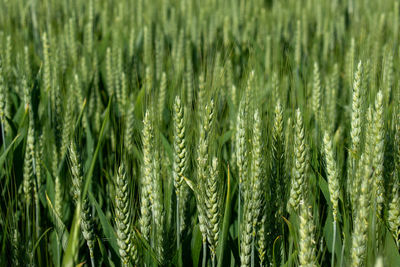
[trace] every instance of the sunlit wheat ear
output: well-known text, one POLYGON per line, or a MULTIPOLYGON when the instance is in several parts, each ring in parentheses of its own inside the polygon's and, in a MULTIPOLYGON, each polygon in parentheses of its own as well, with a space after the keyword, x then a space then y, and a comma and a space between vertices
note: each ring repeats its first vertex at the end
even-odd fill
POLYGON ((106 60, 105 58, 106 64, 106 86, 107 92, 110 97, 113 92, 113 70, 112 72, 113 64, 111 51, 111 47, 107 47, 106 54, 106 60))
POLYGON ((299 225, 299 262, 300 262, 299 266, 305 267, 312 266, 317 266, 316 248, 315 231, 315 223, 312 214, 312 208, 306 201, 302 200, 300 204, 299 225))
POLYGON ((251 199, 245 199, 244 207, 243 212, 243 219, 241 227, 241 231, 240 254, 240 266, 244 267, 246 266, 250 266, 251 255, 252 243, 254 239, 253 238, 253 215, 252 210, 253 212, 253 207, 251 199))
POLYGON ((173 170, 174 184, 177 196, 179 197, 181 187, 186 166, 186 157, 187 151, 186 153, 185 133, 184 116, 182 104, 179 96, 176 96, 174 104, 174 155, 173 170))
POLYGON ((338 211, 338 202, 340 194, 340 188, 339 181, 337 164, 334 156, 332 140, 329 134, 326 131, 323 139, 324 147, 325 160, 328 179, 328 184, 330 196, 330 199, 332 203, 333 217, 335 223, 337 221, 338 211))
POLYGON ((245 185, 247 178, 247 169, 248 161, 247 163, 248 148, 246 136, 246 120, 245 101, 242 100, 239 107, 239 111, 237 116, 236 139, 236 154, 237 166, 239 178, 239 191, 244 190, 245 185))
POLYGON ((241 247, 240 254, 241 266, 250 266, 251 255, 254 255, 255 237, 255 228, 259 222, 263 198, 262 197, 262 187, 263 183, 262 170, 262 157, 261 150, 262 152, 261 133, 261 118, 258 110, 256 110, 254 114, 254 125, 252 143, 253 148, 252 153, 251 173, 251 177, 245 186, 249 187, 244 191, 244 207, 243 220, 240 227, 241 231, 239 234, 241 234, 240 249, 241 247))
MULTIPOLYGON (((32 198, 32 193, 34 177, 34 169, 35 153, 34 128, 33 115, 30 115, 27 136, 27 140, 26 145, 24 162, 23 183, 23 189, 27 206, 29 206, 31 202, 32 198)), ((29 115, 32 111, 28 109, 29 115)))
POLYGON ((211 137, 211 131, 213 126, 214 118, 214 104, 213 99, 209 104, 205 105, 204 114, 200 128, 200 132, 197 155, 197 180, 199 191, 196 195, 197 206, 199 213, 199 217, 198 215, 200 229, 203 239, 203 244, 205 246, 208 234, 207 229, 207 209, 206 202, 207 180, 210 174, 209 171, 209 161, 210 156, 209 153, 211 137))
POLYGON ((263 172, 263 168, 262 139, 261 120, 261 116, 259 110, 257 109, 254 114, 253 134, 252 139, 252 155, 251 174, 252 184, 250 193, 252 198, 251 200, 253 203, 253 237, 256 233, 255 231, 260 219, 263 201, 263 186, 265 186, 263 172))
POLYGON ((24 46, 24 67, 25 75, 26 79, 29 79, 31 76, 31 71, 30 56, 28 46, 24 46))
POLYGON ((131 227, 132 222, 131 209, 129 202, 130 198, 129 189, 129 185, 124 168, 123 164, 121 164, 118 171, 116 178, 115 199, 115 228, 117 236, 117 242, 121 259, 122 265, 125 266, 129 266, 129 262, 136 259, 131 259, 131 250, 136 250, 135 244, 133 243, 131 227))
POLYGON ((376 197, 377 209, 377 213, 379 217, 382 211, 385 200, 384 195, 384 179, 383 175, 384 161, 384 148, 385 142, 384 138, 385 134, 384 123, 383 96, 382 91, 379 91, 376 97, 375 105, 374 124, 374 134, 375 140, 373 154, 374 152, 373 161, 374 171, 373 190, 376 197))
POLYGON ((368 179, 371 174, 372 176, 372 168, 366 168, 360 164, 360 168, 363 168, 361 176, 361 185, 359 197, 357 203, 357 210, 355 214, 353 230, 352 236, 351 259, 351 266, 355 267, 358 266, 363 266, 366 256, 366 252, 368 241, 367 233, 368 231, 369 202, 370 190, 368 186, 368 179))
POLYGON ((199 113, 201 113, 202 112, 204 108, 205 94, 205 86, 206 86, 205 82, 205 78, 203 73, 200 73, 198 79, 198 87, 197 104, 197 108, 199 113))
POLYGON ((141 205, 140 208, 141 216, 139 221, 141 233, 146 240, 149 240, 150 236, 151 212, 151 193, 152 171, 152 164, 153 138, 153 129, 151 123, 149 111, 147 111, 144 118, 143 124, 144 124, 142 133, 143 151, 143 161, 141 169, 141 177, 140 200, 141 205))
POLYGON ((271 196, 275 199, 276 211, 275 216, 278 217, 282 215, 286 199, 286 182, 284 171, 285 157, 284 153, 285 147, 285 139, 283 127, 283 109, 281 105, 279 98, 274 109, 274 117, 272 133, 272 153, 271 174, 271 178, 273 182, 273 185, 277 193, 273 196, 271 196))
POLYGON ((313 111, 316 117, 318 118, 320 109, 321 107, 321 81, 319 67, 317 62, 314 63, 313 82, 312 101, 312 105, 313 111))
POLYGON ((351 141, 351 145, 349 153, 348 162, 347 192, 352 192, 352 180, 354 179, 355 169, 357 165, 358 160, 357 159, 357 155, 359 155, 360 150, 361 128, 361 107, 362 103, 361 94, 362 69, 362 65, 361 60, 358 65, 354 80, 352 99, 351 127, 350 133, 351 141))
POLYGON ((44 88, 47 93, 49 93, 51 86, 51 72, 50 74, 51 67, 50 56, 49 45, 47 35, 48 34, 44 33, 42 39, 43 44, 43 48, 44 64, 43 62, 44 67, 43 76, 43 80, 44 88))
POLYGON ((145 70, 145 85, 144 83, 146 95, 150 96, 151 93, 153 88, 153 82, 152 73, 150 67, 147 67, 145 70))
POLYGON ((11 260, 15 267, 16 266, 20 266, 20 255, 22 250, 21 249, 20 241, 21 237, 17 227, 13 227, 12 231, 12 235, 10 239, 11 243, 12 254, 12 258, 11 260))
MULTIPOLYGON (((134 142, 135 112, 135 105, 130 101, 129 102, 128 101, 129 105, 128 104, 127 110, 124 133, 124 144, 127 150, 127 152, 129 156, 133 155, 134 149, 134 142)), ((129 99, 131 100, 133 99, 132 97, 129 99)))
POLYGON ((220 189, 221 184, 219 174, 218 158, 214 157, 211 163, 209 170, 209 177, 206 183, 206 194, 205 203, 208 223, 207 224, 208 231, 207 238, 212 256, 213 259, 216 254, 216 250, 218 243, 219 238, 220 226, 221 211, 220 206, 221 202, 220 195, 221 190, 220 189))
POLYGON ((400 205, 399 178, 399 174, 395 174, 394 177, 394 181, 392 191, 392 196, 391 200, 389 204, 388 215, 388 222, 389 228, 395 240, 398 249, 400 249, 400 211, 399 209, 400 205))
POLYGON ((152 159, 153 169, 152 167, 153 174, 152 187, 151 192, 152 208, 154 228, 155 237, 154 238, 154 245, 158 254, 159 259, 162 261, 164 258, 164 230, 165 232, 164 225, 164 219, 163 198, 161 174, 160 175, 161 169, 161 160, 159 151, 155 150, 152 155, 152 159))
POLYGON ((303 121, 301 113, 298 108, 296 111, 296 117, 294 151, 294 157, 293 176, 291 180, 291 186, 288 204, 288 211, 293 210, 297 211, 300 202, 301 194, 307 187, 305 179, 305 175, 307 170, 307 148, 305 142, 305 137, 304 130, 303 121))
POLYGON ((162 121, 165 105, 166 98, 167 94, 167 77, 165 72, 164 71, 161 75, 161 79, 159 88, 158 103, 158 113, 160 121, 162 121))
MULTIPOLYGON (((186 167, 187 153, 185 137, 184 112, 181 101, 179 96, 176 96, 173 109, 174 113, 173 117, 174 123, 174 149, 173 170, 172 174, 174 181, 174 185, 177 198, 176 213, 177 219, 177 246, 181 245, 180 244, 180 233, 182 228, 185 224, 183 215, 184 213, 186 202, 185 204, 187 193, 187 187, 183 182, 183 178, 186 167)), ((163 73, 163 78, 165 78, 165 73, 163 73)))
POLYGON ((267 249, 266 244, 266 228, 267 214, 264 212, 260 222, 259 227, 257 234, 257 247, 259 259, 260 266, 264 266, 265 259, 267 255, 266 254, 267 249))
POLYGON ((186 49, 185 53, 186 63, 186 70, 184 76, 186 91, 186 98, 188 105, 190 105, 191 107, 193 100, 193 66, 191 58, 190 43, 188 40, 185 47, 186 49))
MULTIPOLYGON (((365 158, 363 159, 364 163, 363 163, 365 168, 368 168, 373 165, 373 161, 375 156, 374 153, 374 145, 375 141, 374 128, 374 120, 373 107, 371 106, 367 108, 366 119, 366 124, 365 143, 364 154, 363 152, 365 158)), ((353 182, 353 189, 351 193, 352 201, 353 205, 354 205, 353 209, 356 209, 356 199, 358 199, 361 182, 360 170, 356 170, 356 176, 353 182)), ((368 188, 372 188, 374 181, 374 175, 371 175, 368 179, 368 188)), ((371 199, 374 196, 370 196, 371 199)), ((358 168, 361 169, 363 168, 358 168)))
MULTIPOLYGON (((45 182, 45 178, 43 174, 42 164, 41 162, 44 156, 44 139, 45 139, 43 134, 40 134, 42 135, 38 138, 38 142, 35 145, 35 160, 36 158, 35 163, 36 181, 39 191, 45 182)), ((53 173, 57 173, 54 171, 55 167, 58 163, 58 156, 57 151, 55 148, 55 144, 53 144, 52 149, 52 153, 54 158, 54 162, 52 164, 52 169, 53 173)))
POLYGON ((255 102, 258 100, 255 96, 256 96, 256 91, 253 85, 254 77, 255 73, 253 69, 252 71, 250 71, 246 86, 244 100, 244 106, 245 112, 249 112, 251 115, 254 111, 255 102))
POLYGON ((123 72, 122 72, 120 80, 121 80, 121 88, 120 93, 121 91, 120 107, 120 111, 123 116, 127 115, 126 114, 127 105, 128 97, 128 84, 127 75, 123 72))

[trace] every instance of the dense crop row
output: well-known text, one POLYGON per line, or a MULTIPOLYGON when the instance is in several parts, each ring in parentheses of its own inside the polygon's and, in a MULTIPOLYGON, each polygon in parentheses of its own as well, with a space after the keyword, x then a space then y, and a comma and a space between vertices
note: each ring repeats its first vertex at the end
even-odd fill
POLYGON ((0 109, 1 131, 0 166, 0 265, 31 266, 270 266, 398 266, 400 262, 400 95, 399 1, 331 0, 253 0, 154 0, 150 1, 74 0, 2 0, 0 4, 0 109))

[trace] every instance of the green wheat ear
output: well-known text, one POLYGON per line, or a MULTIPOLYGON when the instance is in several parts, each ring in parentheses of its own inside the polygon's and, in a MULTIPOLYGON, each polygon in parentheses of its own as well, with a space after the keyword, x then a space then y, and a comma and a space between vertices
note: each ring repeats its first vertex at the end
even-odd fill
POLYGON ((220 207, 221 202, 220 195, 221 190, 220 188, 222 184, 221 183, 219 175, 219 161, 215 156, 212 160, 211 165, 209 169, 209 177, 206 183, 206 196, 205 203, 208 223, 207 224, 207 238, 211 252, 213 261, 216 255, 216 249, 218 244, 220 228, 220 219, 222 215, 220 207))
POLYGON ((139 221, 141 233, 146 240, 149 240, 150 236, 151 213, 151 194, 152 172, 152 168, 153 134, 153 128, 151 123, 149 110, 147 111, 144 118, 143 124, 144 124, 142 133, 143 139, 143 161, 141 173, 141 186, 140 193, 141 207, 140 205, 141 216, 139 221))
POLYGON ((331 202, 332 202, 333 216, 334 222, 337 222, 338 210, 339 207, 338 204, 340 193, 340 187, 338 174, 338 170, 336 161, 334 157, 333 146, 332 139, 326 131, 323 139, 325 159, 326 166, 328 179, 328 184, 331 202))
POLYGON ((83 176, 80 162, 81 162, 76 146, 75 142, 71 142, 69 149, 69 155, 71 163, 72 185, 72 192, 75 205, 81 205, 81 218, 80 222, 82 234, 86 242, 89 249, 89 253, 91 261, 91 266, 94 267, 95 265, 94 250, 95 242, 94 229, 94 225, 91 208, 88 198, 82 199, 81 197, 82 189, 82 182, 83 176))
POLYGON ((117 243, 119 248, 119 252, 123 266, 129 266, 129 263, 132 262, 136 263, 137 259, 137 249, 133 241, 133 231, 131 209, 130 202, 130 195, 129 184, 123 164, 121 164, 119 168, 116 176, 115 199, 114 201, 115 205, 115 227, 117 238, 117 243))
MULTIPOLYGON (((24 164, 23 185, 23 189, 27 206, 29 206, 31 202, 32 198, 34 177, 34 171, 35 151, 34 128, 33 115, 30 115, 27 136, 27 140, 25 152, 24 164)), ((29 114, 32 114, 31 109, 28 109, 29 114)))
POLYGON ((354 80, 352 99, 351 125, 350 134, 351 140, 351 144, 348 161, 347 191, 350 195, 352 191, 353 193, 352 186, 353 181, 358 160, 357 157, 361 151, 360 146, 361 137, 362 113, 362 109, 361 107, 362 103, 362 99, 361 84, 363 72, 363 66, 361 60, 358 65, 354 80))
POLYGON ((384 124, 383 95, 382 91, 379 91, 376 97, 375 106, 374 126, 373 129, 374 137, 373 162, 374 169, 373 188, 374 194, 376 198, 377 208, 377 213, 380 218, 383 209, 383 205, 385 201, 384 196, 384 179, 383 175, 384 163, 384 149, 385 142, 384 138, 385 134, 384 124))
POLYGON ((293 170, 293 177, 292 177, 290 193, 287 207, 288 211, 293 210, 297 211, 299 206, 302 193, 306 190, 307 186, 307 182, 305 179, 307 168, 308 161, 307 157, 308 149, 305 143, 305 136, 302 116, 301 112, 298 108, 296 111, 295 138, 294 147, 294 153, 295 159, 293 170))
MULTIPOLYGON (((361 182, 360 194, 357 203, 357 209, 354 220, 354 227, 352 235, 351 260, 351 266, 361 266, 365 263, 368 240, 368 232, 369 200, 370 190, 368 181, 370 176, 372 175, 372 170, 369 168, 365 168, 362 163, 358 168, 362 170, 360 170, 361 182)), ((361 162, 365 161, 364 153, 361 157, 361 162)))
POLYGON ((174 161, 173 170, 174 184, 177 196, 179 198, 185 170, 186 166, 186 154, 187 154, 186 150, 185 133, 184 116, 184 112, 181 100, 179 96, 176 96, 174 104, 174 161))
POLYGON ((306 202, 308 201, 304 201, 300 203, 299 228, 299 262, 300 262, 299 266, 305 267, 312 266, 317 266, 316 248, 315 231, 315 225, 314 220, 312 216, 312 207, 306 202))

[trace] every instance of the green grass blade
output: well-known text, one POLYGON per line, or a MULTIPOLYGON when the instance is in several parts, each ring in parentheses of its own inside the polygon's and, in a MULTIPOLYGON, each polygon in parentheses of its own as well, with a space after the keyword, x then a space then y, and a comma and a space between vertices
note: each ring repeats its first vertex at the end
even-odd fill
POLYGON ((95 208, 98 215, 101 226, 101 227, 106 238, 110 244, 115 253, 118 254, 118 247, 117 242, 116 235, 112 226, 106 217, 98 203, 90 191, 89 193, 89 199, 95 208))
POLYGON ((92 157, 90 166, 88 172, 87 172, 85 181, 82 193, 82 199, 85 199, 86 196, 88 191, 89 186, 91 182, 94 169, 97 157, 98 154, 103 140, 105 138, 104 134, 105 128, 109 119, 110 113, 110 109, 112 101, 112 97, 111 96, 106 110, 106 112, 105 117, 102 124, 101 130, 99 135, 99 139, 93 157, 92 157))
POLYGON ((58 236, 61 241, 61 244, 64 251, 66 251, 69 237, 69 233, 66 227, 57 213, 54 208, 49 198, 46 192, 45 194, 46 198, 48 207, 50 208, 50 214, 53 220, 54 226, 55 224, 55 229, 58 236))

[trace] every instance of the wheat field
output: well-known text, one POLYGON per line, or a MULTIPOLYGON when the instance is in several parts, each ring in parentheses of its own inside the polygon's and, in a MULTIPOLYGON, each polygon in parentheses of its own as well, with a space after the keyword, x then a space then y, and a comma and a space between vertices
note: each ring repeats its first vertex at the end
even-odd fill
POLYGON ((369 267, 400 266, 400 73, 400 5, 398 0, 375 1, 371 0, 150 0, 0 0, 0 114, 1 132, 0 167, 0 266, 200 266, 204 267, 241 266, 302 266, 369 267))

